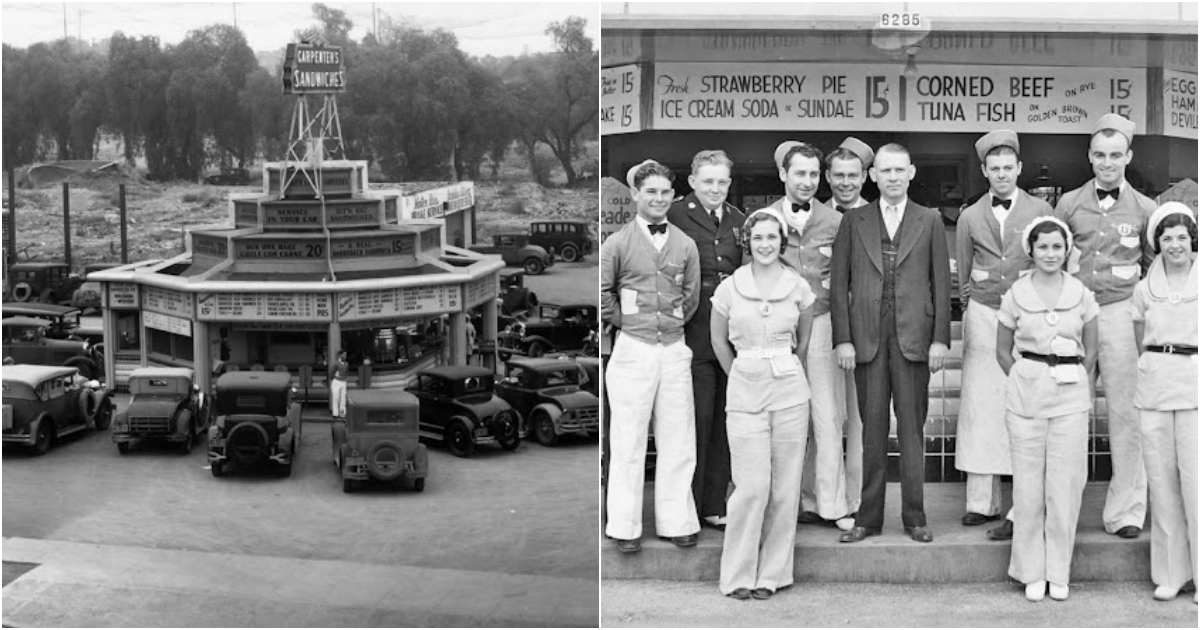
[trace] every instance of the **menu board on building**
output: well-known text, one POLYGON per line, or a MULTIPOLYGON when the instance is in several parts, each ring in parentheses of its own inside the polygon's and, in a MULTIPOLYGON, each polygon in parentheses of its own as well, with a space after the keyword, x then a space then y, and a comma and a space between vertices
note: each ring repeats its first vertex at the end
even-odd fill
POLYGON ((336 239, 331 240, 332 250, 332 259, 343 259, 406 255, 413 255, 416 241, 416 234, 406 234, 390 233, 388 234, 348 239, 336 239))
POLYGON ((602 69, 601 82, 602 93, 600 114, 602 135, 636 132, 641 130, 641 111, 640 107, 641 85, 641 68, 636 64, 602 69))
POLYGON ((338 297, 339 321, 357 321, 365 319, 460 312, 462 303, 460 285, 437 285, 431 286, 386 289, 340 293, 338 297))
POLYGON ((226 258, 228 255, 228 243, 226 238, 222 236, 215 236, 192 233, 191 237, 192 241, 192 250, 193 254, 221 258, 226 258))
POLYGON ((440 218, 447 214, 451 214, 475 205, 474 190, 473 182, 462 182, 457 184, 436 188, 401 197, 400 204, 401 220, 416 220, 440 218))
POLYGON ((641 34, 629 32, 608 32, 601 35, 601 58, 605 64, 618 63, 631 63, 639 60, 641 56, 641 34))
POLYGON ((290 259, 321 258, 325 256, 325 237, 320 237, 306 239, 244 239, 235 241, 236 257, 240 259, 290 259))
POLYGON ((629 188, 623 183, 611 177, 603 177, 601 181, 601 229, 600 234, 602 243, 611 234, 619 230, 636 215, 636 208, 629 188))
POLYGON ((1105 113, 1120 112, 1145 130, 1146 88, 1144 70, 1112 68, 921 66, 918 76, 905 77, 898 65, 761 64, 751 63, 657 63, 652 107, 655 130, 868 130, 889 131, 986 132, 1001 126, 1022 133, 1089 134, 1096 120, 1105 113))
MULTIPOLYGON (((322 207, 320 202, 305 202, 289 201, 273 202, 269 201, 263 203, 264 213, 264 225, 269 228, 282 229, 305 229, 320 228, 322 224, 321 217, 322 207)), ((380 223, 378 215, 378 200, 370 200, 365 202, 339 201, 327 202, 324 209, 326 216, 326 226, 335 227, 373 226, 380 223)))
POLYGON ((204 321, 309 321, 326 322, 331 321, 331 306, 329 293, 266 293, 262 292, 242 293, 200 293, 197 298, 198 319, 204 321))
POLYGON ((465 307, 470 308, 493 299, 498 295, 498 289, 499 275, 498 274, 490 274, 485 277, 465 284, 465 307))
POLYGON ((143 313, 143 321, 146 327, 164 331, 174 334, 188 337, 192 337, 191 321, 186 319, 148 311, 143 313))
POLYGON ((1197 74, 1163 69, 1163 131, 1164 135, 1196 140, 1197 136, 1197 115, 1196 100, 1197 74))
POLYGON ((174 315, 191 320, 194 314, 192 294, 183 292, 148 286, 142 290, 143 297, 142 306, 143 311, 151 311, 164 314, 174 315))
POLYGON ((106 307, 113 309, 135 309, 139 308, 139 284, 128 282, 110 282, 108 286, 106 307))
POLYGON ((250 227, 258 225, 258 201, 238 201, 234 200, 235 214, 235 225, 238 227, 250 227))

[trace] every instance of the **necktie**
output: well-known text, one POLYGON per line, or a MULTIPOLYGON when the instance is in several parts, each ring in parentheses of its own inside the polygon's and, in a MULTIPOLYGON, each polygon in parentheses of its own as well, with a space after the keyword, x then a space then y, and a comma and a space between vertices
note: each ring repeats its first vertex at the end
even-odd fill
POLYGON ((1098 187, 1097 191, 1097 195, 1099 200, 1104 200, 1105 198, 1110 197, 1115 201, 1119 199, 1120 189, 1116 188, 1111 190, 1099 189, 1098 187))
POLYGON ((885 221, 888 232, 890 238, 894 237, 899 222, 898 217, 898 210, 896 206, 890 205, 885 205, 885 221))
POLYGON ((714 224, 719 228, 721 219, 718 210, 712 210, 709 214, 714 224))
POLYGON ((1011 209, 1012 200, 1010 199, 1007 200, 992 196, 992 207, 1001 206, 1006 210, 1011 209))
POLYGON ((664 222, 659 224, 648 224, 649 231, 651 235, 658 234, 666 234, 668 224, 664 222))

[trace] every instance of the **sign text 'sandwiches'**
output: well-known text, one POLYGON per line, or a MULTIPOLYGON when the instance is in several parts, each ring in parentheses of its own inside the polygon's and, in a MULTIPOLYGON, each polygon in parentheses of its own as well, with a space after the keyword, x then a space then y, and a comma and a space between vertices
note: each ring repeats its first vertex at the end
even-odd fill
POLYGON ((284 62, 283 77, 284 93, 291 94, 318 93, 329 93, 345 91, 345 71, 342 54, 340 47, 302 43, 288 45, 284 62))

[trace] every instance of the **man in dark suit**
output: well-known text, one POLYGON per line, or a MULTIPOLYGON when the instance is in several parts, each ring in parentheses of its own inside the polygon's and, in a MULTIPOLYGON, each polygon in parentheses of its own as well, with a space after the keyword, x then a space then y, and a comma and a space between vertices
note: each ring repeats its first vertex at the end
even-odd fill
POLYGON ((731 477, 729 448, 725 427, 725 401, 727 378, 712 350, 710 338, 710 300, 718 284, 742 264, 742 250, 739 236, 745 218, 742 212, 726 201, 731 181, 732 161, 721 150, 704 150, 695 155, 688 181, 694 192, 672 205, 667 216, 668 221, 694 240, 699 252, 701 279, 699 304, 695 315, 685 324, 685 342, 694 353, 691 365, 696 423, 696 465, 692 487, 695 502, 702 525, 724 530, 726 515, 726 497, 731 477))
POLYGON ((924 466, 923 429, 927 411, 929 374, 940 370, 950 344, 950 274, 948 250, 940 213, 908 200, 907 189, 916 171, 906 148, 894 143, 879 148, 869 174, 880 190, 880 200, 845 212, 833 249, 831 301, 834 341, 841 369, 854 369, 863 427, 863 491, 855 527, 840 536, 841 542, 856 542, 881 533, 883 523, 889 423, 889 403, 894 401, 901 458, 902 518, 905 531, 917 542, 932 542, 923 507, 924 466))

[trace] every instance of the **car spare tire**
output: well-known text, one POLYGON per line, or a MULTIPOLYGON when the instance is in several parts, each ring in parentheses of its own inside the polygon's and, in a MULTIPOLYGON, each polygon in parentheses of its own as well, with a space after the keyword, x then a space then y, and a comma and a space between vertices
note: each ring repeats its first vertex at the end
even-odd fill
POLYGON ((12 294, 13 300, 19 302, 27 302, 34 294, 32 287, 26 282, 20 282, 13 287, 12 294))
POLYGON ((372 445, 367 454, 367 462, 369 470, 374 477, 386 481, 395 480, 403 474, 405 459, 403 449, 393 441, 383 440, 372 445))
POLYGON ((230 459, 240 464, 247 465, 257 464, 266 460, 269 455, 269 448, 270 440, 266 430, 259 423, 248 421, 235 425, 227 436, 226 453, 230 459))

